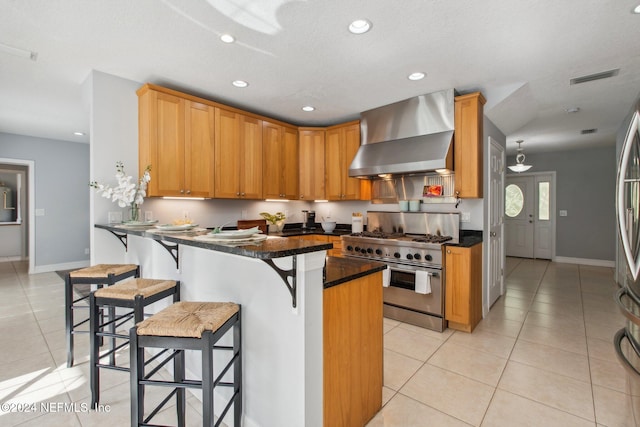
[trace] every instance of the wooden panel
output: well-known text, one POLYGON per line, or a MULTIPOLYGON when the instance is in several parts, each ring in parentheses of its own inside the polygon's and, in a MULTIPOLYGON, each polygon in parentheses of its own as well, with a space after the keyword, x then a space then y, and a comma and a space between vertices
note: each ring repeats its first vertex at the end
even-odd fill
POLYGON ((350 166, 360 146, 360 127, 358 122, 344 126, 343 142, 342 165, 344 192, 344 200, 360 200, 360 187, 362 180, 358 178, 349 178, 348 171, 350 166))
POLYGON ((455 102, 454 162, 455 178, 455 190, 462 198, 483 198, 483 105, 486 101, 480 92, 456 97, 455 102))
POLYGON ((262 136, 262 121, 248 116, 241 116, 241 150, 240 179, 241 197, 249 199, 263 199, 262 181, 263 177, 263 159, 262 136))
POLYGON ((299 167, 300 199, 307 200, 325 200, 325 133, 324 129, 305 129, 299 131, 299 167))
POLYGON ((268 227, 266 223, 266 220, 262 219, 257 219, 259 220, 238 220, 237 223, 237 227, 239 230, 252 228, 256 226, 258 226, 261 231, 265 234, 269 233, 268 232, 268 227))
POLYGON ((215 110, 215 130, 214 155, 215 165, 214 170, 215 198, 238 198, 240 190, 240 165, 239 161, 240 129, 240 119, 237 113, 217 108, 215 110))
POLYGON ((179 196, 184 187, 184 128, 185 124, 184 99, 158 92, 156 106, 156 133, 157 157, 156 164, 152 166, 154 173, 151 178, 157 181, 157 196, 179 196))
POLYGON ((299 154, 298 133, 296 129, 292 128, 284 127, 282 155, 283 157, 283 180, 281 190, 285 198, 292 200, 298 199, 299 195, 299 154))
POLYGON ((343 175, 342 171, 341 154, 342 149, 341 145, 343 131, 339 127, 326 131, 325 136, 325 186, 326 196, 328 200, 342 200, 343 191, 342 180, 343 175))
POLYGON ((324 417, 324 426, 363 426, 380 410, 382 401, 383 368, 382 359, 382 273, 378 272, 325 290, 323 302, 324 417))
POLYGON ((271 199, 277 199, 283 196, 282 185, 284 178, 284 168, 282 152, 284 146, 282 126, 273 124, 264 120, 263 125, 263 197, 271 199))
POLYGON ((214 128, 215 116, 213 107, 203 104, 187 101, 186 112, 185 157, 185 185, 186 191, 185 196, 200 197, 214 197, 214 191, 214 128))
POLYGON ((445 253, 445 270, 446 274, 445 293, 445 319, 449 321, 449 328, 468 332, 472 331, 482 318, 482 245, 478 244, 471 247, 464 247, 448 246, 444 249, 445 253))

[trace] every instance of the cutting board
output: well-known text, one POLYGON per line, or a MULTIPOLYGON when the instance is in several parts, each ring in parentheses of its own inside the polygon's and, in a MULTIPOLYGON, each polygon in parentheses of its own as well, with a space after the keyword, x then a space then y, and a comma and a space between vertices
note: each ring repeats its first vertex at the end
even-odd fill
POLYGON ((267 234, 267 230, 268 230, 267 226, 266 221, 265 219, 258 219, 254 220, 238 220, 237 223, 237 228, 240 229, 246 229, 258 226, 260 230, 265 234, 267 234))

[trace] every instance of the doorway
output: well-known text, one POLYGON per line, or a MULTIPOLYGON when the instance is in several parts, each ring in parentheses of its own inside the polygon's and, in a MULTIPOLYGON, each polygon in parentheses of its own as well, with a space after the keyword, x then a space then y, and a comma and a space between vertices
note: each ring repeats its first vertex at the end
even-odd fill
POLYGON ((541 172, 528 174, 507 175, 505 191, 505 225, 506 255, 515 257, 528 258, 536 258, 554 260, 555 253, 555 172, 541 172))
POLYGON ((504 292, 504 265, 505 261, 504 242, 504 180, 505 148, 493 139, 489 137, 490 152, 489 155, 489 183, 488 193, 489 215, 489 229, 488 258, 489 271, 488 272, 488 290, 486 294, 486 305, 485 310, 488 310, 494 303, 504 292))

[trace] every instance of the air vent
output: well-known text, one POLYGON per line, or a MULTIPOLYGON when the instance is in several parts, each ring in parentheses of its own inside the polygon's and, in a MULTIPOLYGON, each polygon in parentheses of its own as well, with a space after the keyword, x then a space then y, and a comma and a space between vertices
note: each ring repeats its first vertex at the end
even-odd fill
POLYGON ((582 135, 593 134, 597 132, 597 128, 593 128, 591 129, 584 129, 580 132, 582 135))
POLYGON ((603 79, 613 77, 619 74, 619 69, 616 69, 585 76, 574 78, 570 80, 570 85, 573 85, 603 79))

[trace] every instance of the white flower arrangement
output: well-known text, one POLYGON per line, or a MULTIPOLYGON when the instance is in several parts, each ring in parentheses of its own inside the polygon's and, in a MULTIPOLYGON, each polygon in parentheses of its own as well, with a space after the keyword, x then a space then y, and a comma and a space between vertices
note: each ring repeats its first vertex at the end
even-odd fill
POLYGON ((96 189, 98 193, 102 192, 102 196, 106 198, 110 198, 113 202, 117 202, 120 208, 138 206, 142 204, 146 195, 147 184, 151 179, 150 175, 151 165, 147 166, 142 176, 135 184, 131 175, 126 177, 123 164, 120 160, 116 164, 116 172, 115 176, 118 182, 117 187, 112 187, 108 185, 99 184, 95 181, 90 182, 89 186, 96 189))

